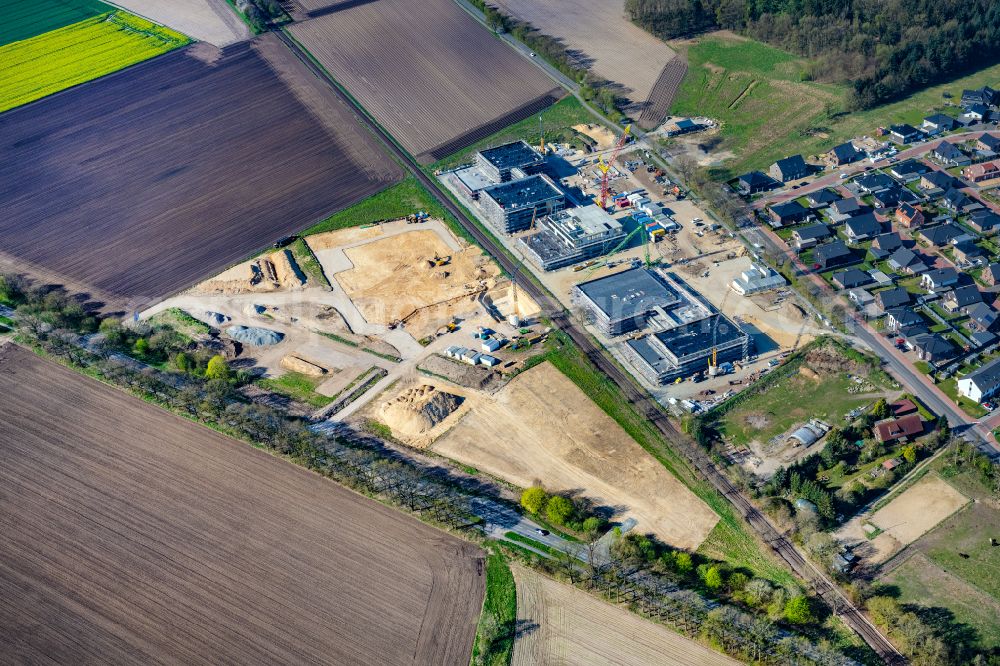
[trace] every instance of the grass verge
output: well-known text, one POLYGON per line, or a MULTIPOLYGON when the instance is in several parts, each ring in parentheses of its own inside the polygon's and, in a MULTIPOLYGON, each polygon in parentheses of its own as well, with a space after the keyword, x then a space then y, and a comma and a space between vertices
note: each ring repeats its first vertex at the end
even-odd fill
POLYGON ((322 408, 333 402, 337 396, 324 396, 316 393, 316 388, 325 379, 312 377, 296 372, 287 372, 279 377, 259 379, 256 383, 262 387, 282 394, 316 408, 322 408))
POLYGON ((318 286, 329 287, 330 283, 325 274, 319 261, 309 246, 301 236, 293 242, 288 248, 300 268, 307 279, 309 286, 318 286))
POLYGON ((498 549, 494 549, 488 557, 486 565, 486 588, 483 608, 472 652, 472 664, 484 664, 490 666, 507 666, 511 660, 517 611, 516 586, 505 555, 498 549))

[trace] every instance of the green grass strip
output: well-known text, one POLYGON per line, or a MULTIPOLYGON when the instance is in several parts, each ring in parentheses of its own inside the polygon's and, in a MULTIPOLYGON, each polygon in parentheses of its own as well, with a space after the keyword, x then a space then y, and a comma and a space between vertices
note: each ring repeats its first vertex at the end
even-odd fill
POLYGON ((511 660, 517 611, 516 586, 505 555, 497 548, 491 552, 487 560, 485 597, 481 616, 473 649, 472 663, 480 663, 492 666, 507 666, 511 660))

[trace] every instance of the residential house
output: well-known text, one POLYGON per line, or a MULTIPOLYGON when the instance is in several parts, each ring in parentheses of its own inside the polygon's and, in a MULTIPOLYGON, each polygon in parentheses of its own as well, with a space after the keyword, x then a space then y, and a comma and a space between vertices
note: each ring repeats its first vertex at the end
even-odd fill
POLYGON ((876 303, 882 313, 910 304, 911 300, 909 292, 905 289, 901 287, 896 287, 887 289, 874 294, 876 303))
POLYGON ((841 222, 853 216, 861 213, 863 208, 856 198, 847 198, 831 203, 828 212, 832 220, 836 222, 841 222))
POLYGON ((835 166, 841 166, 850 164, 863 158, 865 153, 859 151, 851 142, 847 142, 834 147, 828 152, 828 161, 835 166))
POLYGON ((873 214, 869 213, 850 218, 845 224, 845 234, 849 242, 855 243, 872 238, 881 232, 881 225, 873 214))
POLYGON ((791 225, 803 221, 809 215, 810 211, 795 200, 787 202, 771 205, 768 209, 770 217, 770 224, 776 228, 791 225))
POLYGON ((895 282, 893 279, 883 272, 877 269, 870 269, 868 272, 878 287, 889 286, 895 282))
POLYGON ((907 349, 911 350, 914 348, 912 342, 921 336, 929 333, 929 329, 925 323, 916 324, 916 325, 900 327, 894 334, 899 338, 903 338, 903 342, 907 349))
POLYGON ((857 268, 849 268, 847 270, 835 273, 831 276, 831 280, 839 289, 850 289, 866 285, 872 283, 871 275, 857 268))
POLYGON ((965 122, 966 125, 980 123, 986 120, 990 117, 990 111, 989 107, 983 104, 972 104, 971 106, 967 107, 966 112, 961 116, 959 120, 965 122))
POLYGON ((987 133, 984 133, 977 141, 976 145, 979 150, 986 151, 990 151, 996 153, 1000 153, 1000 136, 987 133))
POLYGON ((878 235, 873 239, 871 247, 882 251, 891 253, 903 246, 902 245, 902 241, 898 233, 892 232, 878 235))
POLYGON ((877 312, 873 309, 875 301, 874 296, 864 288, 853 288, 848 293, 849 300, 856 304, 859 308, 865 310, 865 312, 873 316, 877 316, 877 312))
POLYGON ((811 193, 806 196, 807 200, 812 208, 822 208, 840 199, 840 195, 837 194, 828 189, 824 188, 811 193))
POLYGON ((937 134, 954 130, 957 126, 955 119, 946 115, 938 113, 924 118, 921 127, 924 132, 928 134, 937 134))
POLYGON ((901 399, 891 403, 888 406, 894 417, 900 417, 912 413, 918 413, 918 408, 914 402, 906 397, 901 399))
POLYGON ((962 228, 954 224, 943 224, 934 226, 922 228, 919 233, 927 242, 936 247, 943 247, 949 245, 952 239, 959 237, 965 233, 962 228))
POLYGON ((737 191, 741 194, 745 196, 769 191, 774 189, 780 187, 780 183, 769 176, 759 171, 753 171, 738 177, 737 182, 737 191))
POLYGON ((898 223, 905 228, 912 229, 920 227, 925 221, 923 213, 919 207, 906 203, 902 203, 897 210, 895 216, 898 223))
POLYGON ((854 253, 842 241, 836 240, 829 243, 817 246, 813 251, 813 261, 820 270, 825 270, 851 263, 854 258, 854 253))
POLYGON ((952 255, 956 263, 961 266, 972 264, 978 264, 982 262, 986 252, 972 241, 966 241, 953 245, 952 255))
POLYGON ((967 309, 967 314, 969 318, 966 324, 971 330, 981 332, 991 332, 996 330, 1000 313, 985 303, 980 302, 972 305, 967 309))
POLYGON ((945 296, 942 305, 946 310, 952 313, 961 312, 974 305, 982 302, 982 294, 975 285, 965 285, 967 286, 957 287, 945 296))
POLYGON ((957 380, 957 394, 979 403, 995 396, 1000 389, 1000 359, 996 359, 984 365, 975 371, 957 380))
MULTIPOLYGON (((924 429, 924 424, 919 414, 910 414, 897 418, 884 420, 876 423, 873 429, 873 433, 878 441, 882 443, 889 443, 916 437, 922 434, 924 429)), ((891 469, 897 465, 892 465, 887 469, 891 469)))
POLYGON ((947 191, 941 199, 941 206, 956 213, 968 213, 976 209, 982 208, 982 205, 958 189, 952 189, 947 191))
POLYGON ((968 225, 981 234, 990 234, 996 232, 1000 227, 1000 215, 986 208, 982 208, 973 211, 967 221, 968 225))
POLYGON ((809 170, 804 160, 801 155, 795 155, 779 160, 769 167, 769 175, 773 178, 783 183, 809 176, 809 170))
POLYGON ((929 269, 922 258, 910 249, 902 247, 891 254, 887 262, 893 270, 903 274, 918 275, 929 269))
POLYGON ((976 348, 981 348, 993 344, 997 339, 996 334, 988 331, 976 331, 971 333, 968 337, 976 348))
POLYGON ((886 325, 890 331, 896 331, 910 327, 924 325, 925 321, 921 315, 906 307, 900 307, 889 310, 886 314, 886 325))
POLYGON ((964 178, 973 182, 977 183, 998 178, 1000 178, 1000 160, 991 161, 968 166, 961 172, 964 178))
POLYGON ((901 124, 897 125, 893 125, 888 128, 888 132, 891 138, 897 142, 903 144, 909 144, 921 139, 923 135, 920 131, 908 124, 901 124))
POLYGON ((963 90, 961 98, 961 106, 967 108, 977 105, 988 106, 997 106, 1000 102, 1000 91, 995 90, 988 86, 983 86, 982 88, 971 90, 963 90))
POLYGON ((920 286, 925 289, 932 292, 940 292, 957 284, 959 280, 959 272, 954 268, 949 267, 926 271, 921 277, 920 286))
POLYGON ((995 286, 1000 283, 1000 263, 991 263, 985 267, 980 276, 982 280, 986 285, 995 286))
POLYGON ((895 186, 876 192, 872 194, 873 202, 877 208, 884 209, 894 207, 901 202, 912 203, 919 199, 910 190, 895 186))
POLYGON ((919 179, 921 175, 930 171, 930 167, 921 161, 913 159, 907 159, 896 164, 889 168, 890 174, 904 183, 919 179))
POLYGON ((816 245, 820 242, 824 241, 832 236, 832 232, 828 226, 824 224, 816 224, 798 228, 793 231, 793 238, 798 249, 807 249, 816 245))
POLYGON ((961 186, 961 183, 954 177, 944 171, 931 170, 921 176, 919 187, 931 194, 940 191, 946 191, 956 186, 961 186))
POLYGON ((918 359, 932 363, 937 363, 948 360, 955 357, 958 353, 958 348, 949 340, 944 338, 937 334, 926 333, 921 335, 915 336, 906 342, 916 353, 918 359))
POLYGON ((870 194, 897 186, 897 183, 889 175, 879 172, 865 174, 861 176, 854 181, 865 193, 870 194))
POLYGON ((953 143, 946 141, 941 141, 931 152, 931 156, 944 164, 951 166, 966 166, 971 164, 971 159, 953 143))

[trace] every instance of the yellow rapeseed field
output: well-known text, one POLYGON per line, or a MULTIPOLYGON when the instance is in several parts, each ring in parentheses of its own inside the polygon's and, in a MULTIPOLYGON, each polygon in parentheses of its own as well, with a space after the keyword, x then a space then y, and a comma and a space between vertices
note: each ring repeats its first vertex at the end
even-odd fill
POLYGON ((0 112, 16 107, 142 61, 189 43, 186 36, 128 13, 117 11, 101 15, 21 41, 14 42, 0 47, 0 112))

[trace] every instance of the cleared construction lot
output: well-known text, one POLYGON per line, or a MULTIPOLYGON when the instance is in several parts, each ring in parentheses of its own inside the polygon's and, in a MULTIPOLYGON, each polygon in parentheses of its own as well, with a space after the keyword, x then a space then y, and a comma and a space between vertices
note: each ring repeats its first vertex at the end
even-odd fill
POLYGON ((432 446, 433 451, 499 477, 523 488, 539 482, 553 492, 575 492, 615 511, 616 518, 634 517, 638 522, 637 531, 650 532, 672 546, 696 549, 718 521, 717 515, 641 447, 574 384, 549 363, 543 363, 515 377, 494 396, 481 396, 460 422, 432 446))
POLYGON ((0 531, 0 648, 3 663, 205 663, 467 664, 484 591, 480 550, 315 475, 9 345, 0 348, 0 439, 0 531))
POLYGON ((208 44, 197 44, 0 116, 0 149, 7 158, 0 163, 0 254, 53 281, 69 284, 111 302, 138 305, 181 289, 398 180, 402 174, 323 81, 311 74, 273 34, 220 51, 208 44))
POLYGON ((524 567, 514 565, 513 570, 517 592, 517 619, 519 626, 526 627, 515 640, 512 666, 533 666, 539 664, 559 664, 563 666, 587 666, 598 663, 610 666, 736 666, 738 662, 630 612, 625 608, 610 605, 575 587, 557 582, 524 567))
POLYGON ((433 162, 546 107, 562 96, 563 91, 540 70, 493 35, 451 0, 423 0, 417 12, 408 0, 380 0, 376 2, 351 2, 329 14, 290 26, 290 33, 414 156, 424 162, 433 162))
MULTIPOLYGON (((632 112, 643 110, 646 101, 652 97, 658 120, 643 126, 653 126, 663 121, 670 104, 655 103, 661 96, 653 94, 665 66, 674 59, 675 53, 666 43, 629 21, 625 14, 623 0, 549 0, 542 2, 535 0, 496 0, 494 4, 506 13, 531 24, 542 32, 558 39, 575 55, 579 65, 590 69, 592 73, 617 85, 617 92, 629 101, 632 112)), ((676 84, 671 80, 664 80, 660 86, 676 89, 676 84)))

